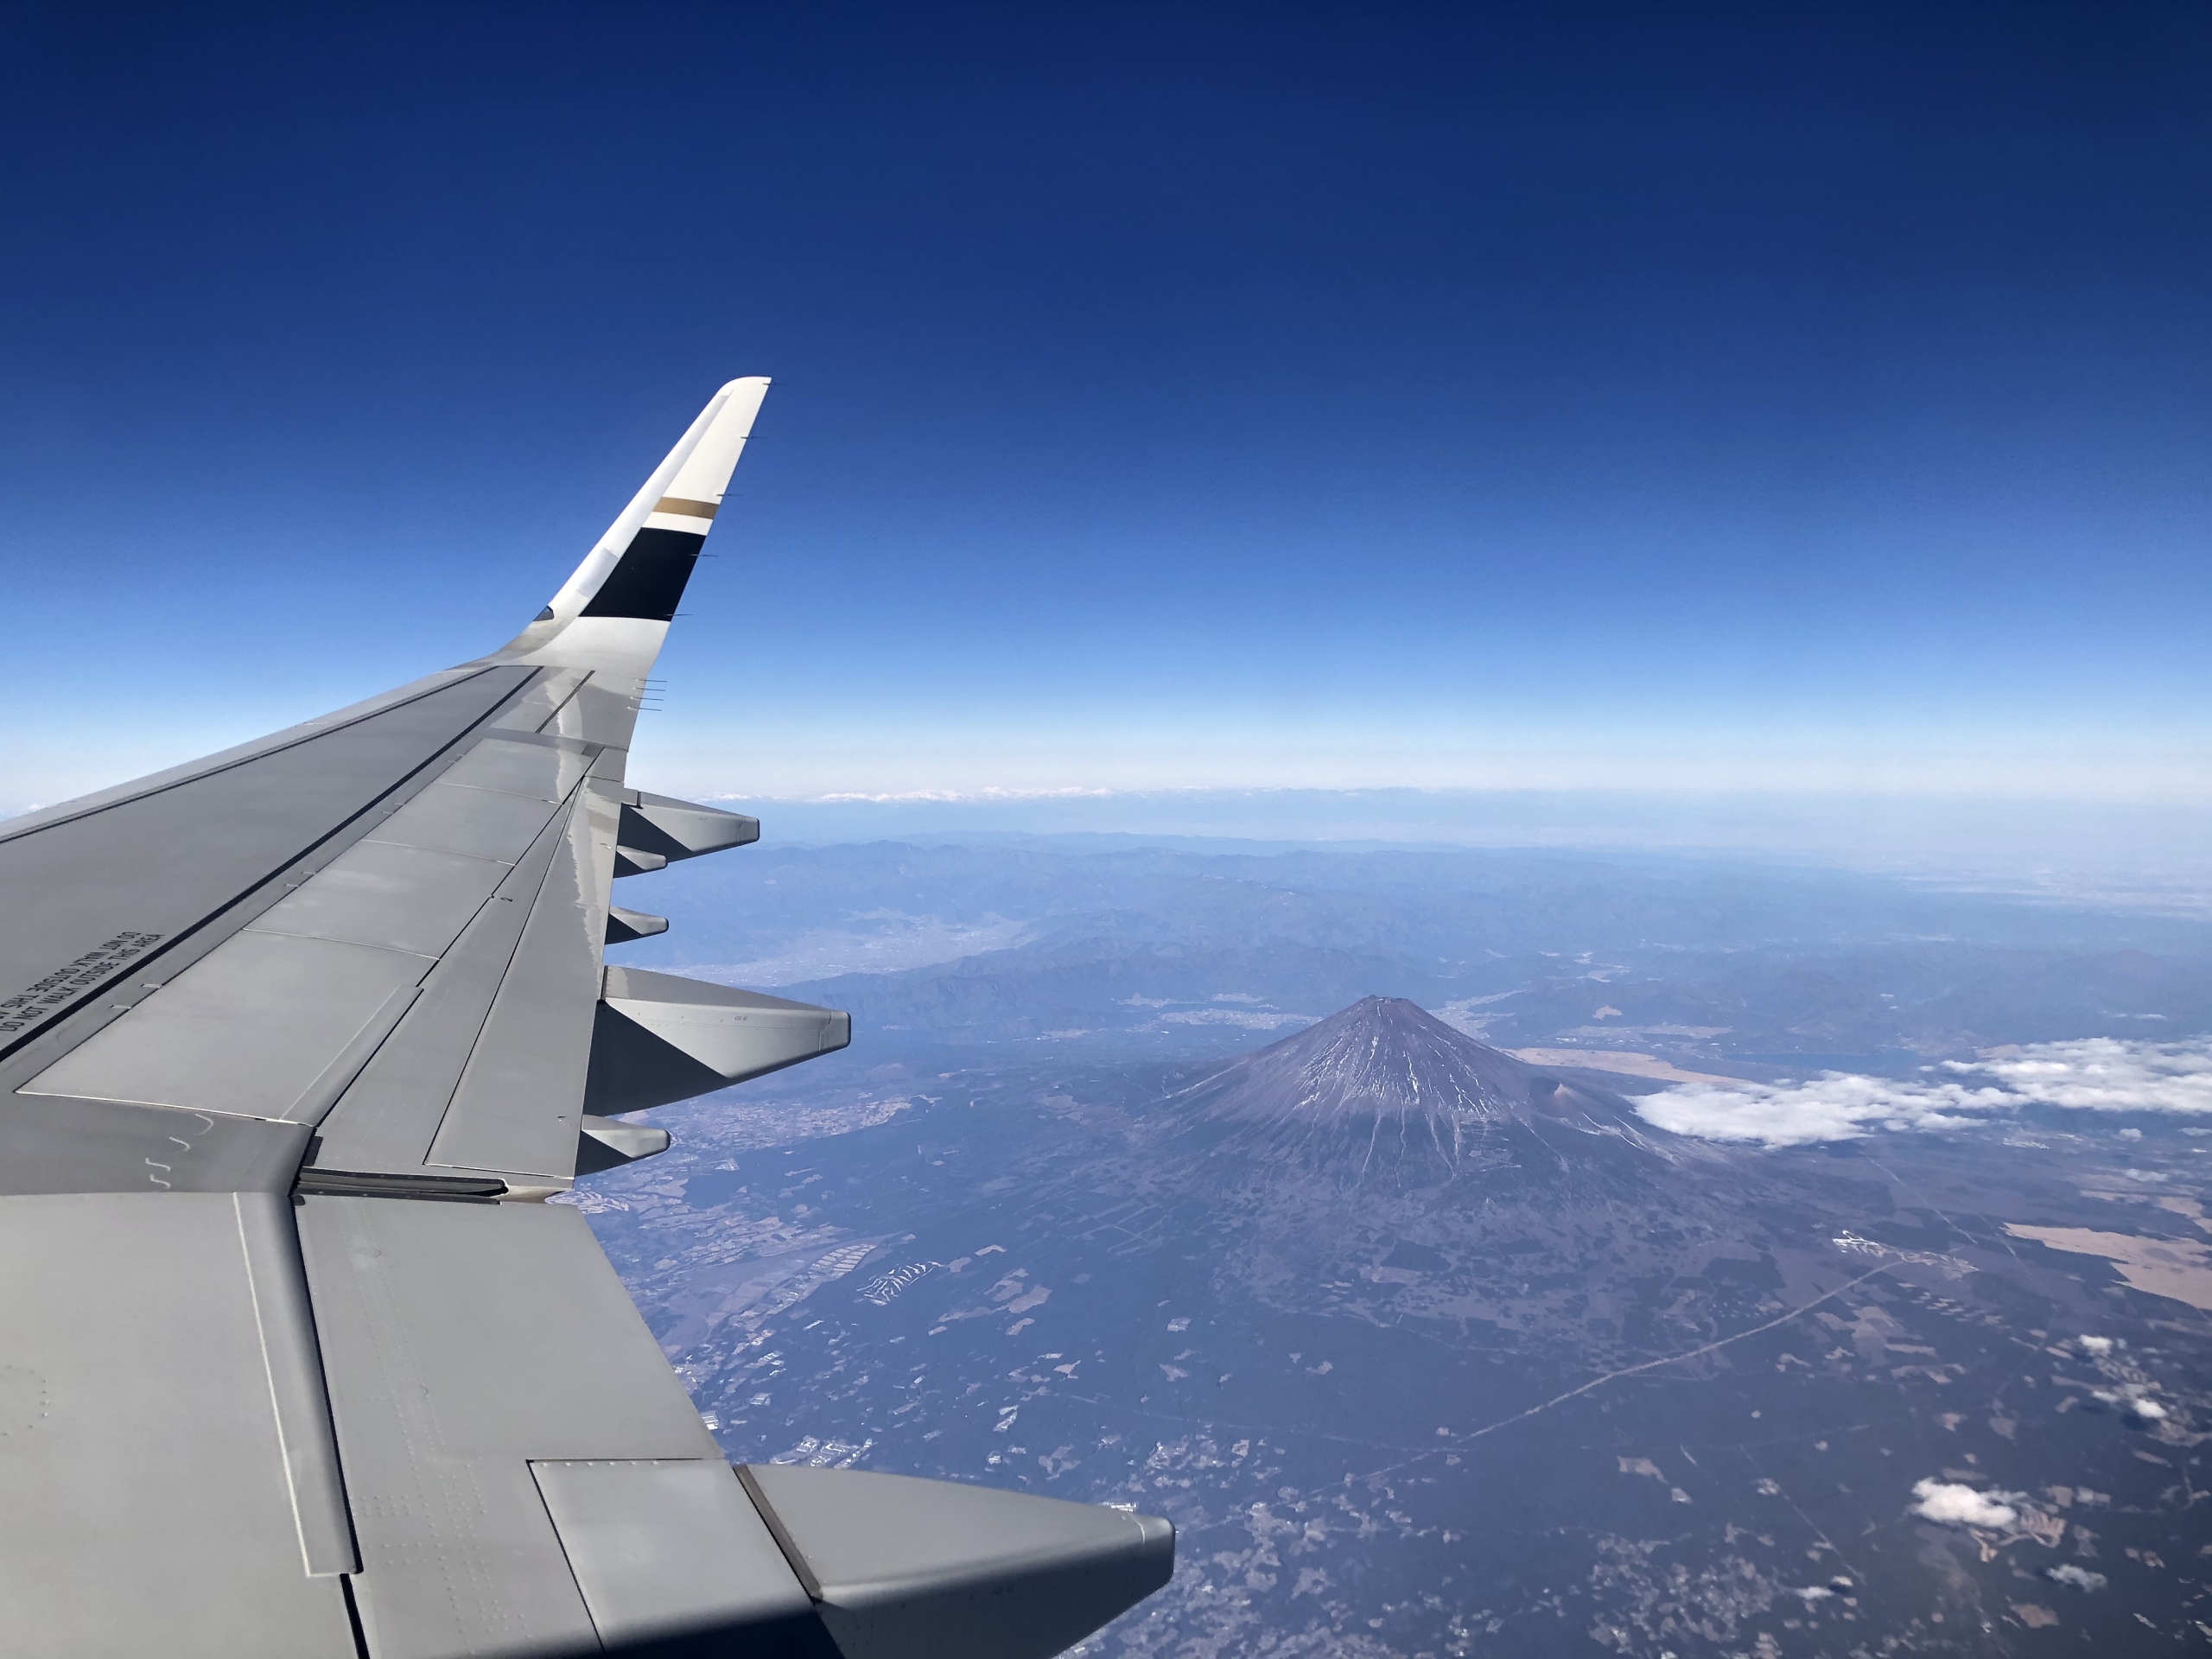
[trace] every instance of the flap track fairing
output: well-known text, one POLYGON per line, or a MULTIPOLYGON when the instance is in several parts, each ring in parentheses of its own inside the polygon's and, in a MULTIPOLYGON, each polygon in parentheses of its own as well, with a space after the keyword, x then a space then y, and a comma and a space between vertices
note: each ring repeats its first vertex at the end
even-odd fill
POLYGON ((602 1116, 641 1110, 718 1090, 846 1047, 850 1040, 850 1015, 843 1012, 648 970, 608 967, 597 1013, 585 1103, 587 1112, 602 1116))

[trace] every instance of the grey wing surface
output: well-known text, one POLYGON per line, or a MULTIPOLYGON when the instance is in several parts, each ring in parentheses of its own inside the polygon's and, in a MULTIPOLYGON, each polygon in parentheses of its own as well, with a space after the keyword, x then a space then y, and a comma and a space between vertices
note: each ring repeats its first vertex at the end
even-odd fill
POLYGON ((546 1203, 585 1174, 664 1149, 665 1131, 616 1119, 844 1047, 845 1014, 603 963, 602 947, 667 926, 609 901, 612 881, 755 839, 752 819, 629 789, 624 770, 640 693, 767 386, 745 378, 725 385, 541 615, 503 650, 297 728, 0 828, 0 1630, 10 1654, 387 1658, 614 1652, 1043 1659, 1165 1582, 1173 1544, 1167 1523, 1115 1510, 846 1471, 731 1471, 575 1209, 546 1203))

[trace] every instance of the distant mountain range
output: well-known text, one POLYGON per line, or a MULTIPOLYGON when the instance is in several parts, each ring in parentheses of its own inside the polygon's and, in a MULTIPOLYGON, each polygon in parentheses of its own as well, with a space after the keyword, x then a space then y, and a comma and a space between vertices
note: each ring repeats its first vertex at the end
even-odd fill
POLYGON ((777 847, 771 842, 730 861, 696 861, 652 878, 654 906, 677 918, 671 933, 622 948, 622 960, 766 988, 853 1012, 855 1067, 941 1049, 939 1071, 1009 1043, 1088 1058, 1221 1059, 1315 1021, 1371 991, 1411 999, 1496 1047, 1637 1054, 1684 1071, 1766 1079, 1826 1068, 1894 1075, 1990 1046, 2094 1036, 2175 1038, 2212 1028, 2212 927, 2202 919, 1940 889, 1923 882, 1732 861, 1521 852, 1292 852, 904 846, 777 847))

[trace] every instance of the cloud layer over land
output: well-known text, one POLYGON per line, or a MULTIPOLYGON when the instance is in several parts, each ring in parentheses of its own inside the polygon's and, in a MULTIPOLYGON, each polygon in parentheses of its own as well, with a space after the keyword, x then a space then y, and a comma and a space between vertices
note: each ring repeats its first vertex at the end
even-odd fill
POLYGON ((1672 1132, 1716 1140, 1749 1141, 1779 1147, 1860 1137, 1881 1130, 1927 1130, 1970 1127, 1987 1122, 1989 1116, 2036 1104, 2107 1112, 2138 1111, 2212 1116, 2212 1038, 2165 1044, 2100 1038, 2029 1046, 1973 1062, 1946 1062, 1925 1080, 1904 1081, 1831 1071, 1803 1083, 1685 1085, 1645 1099, 1638 1107, 1645 1120, 1672 1132))

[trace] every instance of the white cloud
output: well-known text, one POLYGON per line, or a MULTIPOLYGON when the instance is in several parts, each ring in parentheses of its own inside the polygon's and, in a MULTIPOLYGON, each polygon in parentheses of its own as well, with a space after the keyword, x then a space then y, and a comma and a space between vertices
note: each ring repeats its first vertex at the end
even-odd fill
POLYGON ((1996 1529, 2009 1528, 2018 1519, 2018 1511, 2012 1506, 2025 1494, 1996 1491, 1984 1493, 1967 1485, 1924 1478, 1914 1485, 1915 1512, 1926 1519, 1941 1523, 1996 1529))
POLYGON ((1936 1129, 1974 1126, 1981 1120, 1971 1115, 2016 1106, 2018 1099, 2001 1088, 1969 1089, 1961 1084, 1900 1082, 1833 1071, 1806 1083, 1778 1085, 1698 1084, 1678 1086, 1638 1102, 1639 1115, 1658 1127, 1675 1133, 1723 1141, 1758 1141, 1770 1147, 1854 1138, 1881 1129, 1936 1129))
POLYGON ((2095 1357, 2102 1357, 2109 1354, 2114 1344, 2112 1338, 2099 1336, 2083 1336, 2077 1338, 2078 1344, 2088 1353, 2095 1357))
POLYGON ((2070 1562, 2047 1568, 2045 1576, 2056 1582, 2074 1586, 2086 1592, 2094 1592, 2105 1587, 2108 1581, 2105 1575, 2088 1570, 2070 1562))
POLYGON ((1803 1083, 1682 1085, 1643 1099, 1638 1114, 1656 1126, 1679 1134, 1779 1147, 1855 1138, 1879 1131, 1946 1129, 1974 1126, 1991 1114, 2038 1104, 2079 1109, 2212 1115, 2212 1038, 2173 1043, 2090 1039, 2025 1046, 1974 1062, 1946 1062, 1941 1069, 1953 1077, 1942 1080, 1894 1080, 1833 1071, 1803 1083))
POLYGON ((2133 1410, 2141 1418, 2149 1421, 2158 1421, 2164 1420, 2168 1414, 2166 1408, 2158 1402, 2146 1398, 2137 1398, 2131 1402, 2133 1410))
POLYGON ((2145 1110, 2185 1115, 2212 1115, 2212 1039, 2167 1043, 2098 1038, 2026 1046, 2012 1054, 1974 1062, 1948 1062, 1944 1069, 1955 1072, 1986 1074, 2024 1100, 2067 1108, 2107 1111, 2145 1110))

